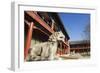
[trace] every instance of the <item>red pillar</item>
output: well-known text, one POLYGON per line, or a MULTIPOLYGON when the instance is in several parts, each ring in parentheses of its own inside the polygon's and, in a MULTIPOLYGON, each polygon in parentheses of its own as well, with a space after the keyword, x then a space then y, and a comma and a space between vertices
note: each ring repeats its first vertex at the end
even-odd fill
POLYGON ((34 23, 32 22, 31 21, 28 31, 26 38, 24 51, 24 59, 26 59, 27 54, 28 56, 28 51, 30 47, 31 43, 32 34, 34 23))
POLYGON ((65 44, 63 44, 63 54, 65 54, 65 44))
POLYGON ((67 41, 68 45, 68 48, 67 53, 70 54, 70 46, 69 41, 67 41))
POLYGON ((62 42, 60 40, 60 55, 62 55, 62 42))
POLYGON ((64 45, 64 54, 66 54, 66 45, 64 45))

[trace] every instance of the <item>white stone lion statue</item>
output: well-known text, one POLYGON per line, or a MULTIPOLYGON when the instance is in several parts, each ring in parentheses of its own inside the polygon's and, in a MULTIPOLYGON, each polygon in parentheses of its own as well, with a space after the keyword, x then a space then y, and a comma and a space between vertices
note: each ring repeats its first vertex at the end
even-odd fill
POLYGON ((49 60, 53 60, 57 59, 57 54, 56 56, 58 42, 56 41, 60 40, 64 41, 65 37, 61 31, 57 32, 54 32, 49 38, 47 42, 44 42, 40 44, 33 45, 33 48, 30 48, 29 51, 28 55, 26 59, 26 61, 40 61, 49 60))

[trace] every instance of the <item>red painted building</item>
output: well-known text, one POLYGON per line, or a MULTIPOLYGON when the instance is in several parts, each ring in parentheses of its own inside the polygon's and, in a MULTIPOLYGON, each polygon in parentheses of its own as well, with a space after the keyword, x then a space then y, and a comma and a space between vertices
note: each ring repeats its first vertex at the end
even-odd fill
POLYGON ((74 52, 73 51, 76 53, 86 53, 90 54, 90 41, 88 40, 84 40, 82 41, 71 41, 70 44, 70 52, 74 52))
POLYGON ((35 44, 37 44, 48 41, 49 36, 54 32, 56 31, 60 31, 58 30, 62 31, 66 38, 65 37, 65 42, 61 41, 58 41, 58 47, 57 54, 66 54, 70 52, 69 40, 69 36, 65 28, 60 19, 59 15, 57 13, 43 12, 29 11, 25 11, 24 14, 24 32, 25 30, 24 34, 25 38, 24 37, 25 44, 24 53, 25 59, 28 53, 29 48, 35 44))

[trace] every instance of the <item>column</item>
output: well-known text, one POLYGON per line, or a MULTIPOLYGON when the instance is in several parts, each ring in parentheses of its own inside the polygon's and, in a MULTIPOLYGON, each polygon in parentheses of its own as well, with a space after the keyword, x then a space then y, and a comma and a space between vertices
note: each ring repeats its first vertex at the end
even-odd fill
POLYGON ((67 50, 68 48, 67 53, 70 54, 70 46, 69 41, 67 41, 68 42, 68 46, 67 50))
POLYGON ((60 40, 60 55, 62 55, 62 42, 60 40))
POLYGON ((28 54, 28 51, 30 47, 31 43, 32 34, 34 23, 32 22, 31 21, 28 31, 26 38, 25 44, 24 48, 25 46, 24 51, 24 58, 25 60, 28 54))
POLYGON ((64 50, 63 54, 65 54, 65 48, 66 50, 65 45, 64 43, 64 47, 63 45, 64 49, 63 52, 64 50))

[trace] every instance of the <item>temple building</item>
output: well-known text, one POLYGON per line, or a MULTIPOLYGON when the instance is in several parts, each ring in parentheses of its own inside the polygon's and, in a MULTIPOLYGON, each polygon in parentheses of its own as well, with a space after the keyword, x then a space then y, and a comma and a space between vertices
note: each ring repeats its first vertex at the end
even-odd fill
POLYGON ((73 52, 77 53, 90 55, 90 41, 88 40, 83 40, 81 41, 71 41, 70 44, 70 52, 73 52))
POLYGON ((62 55, 62 54, 66 54, 70 53, 70 49, 69 40, 70 38, 60 18, 58 14, 59 13, 51 12, 44 12, 28 11, 24 11, 24 56, 26 57, 28 53, 29 47, 30 49, 33 45, 48 41, 49 36, 54 32, 59 31, 63 31, 61 32, 65 35, 65 39, 64 43, 63 41, 58 41, 58 45, 57 54, 62 55))

